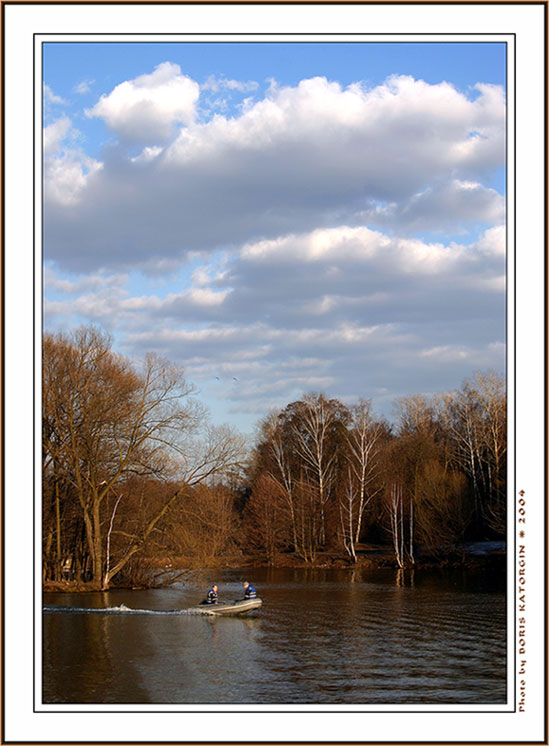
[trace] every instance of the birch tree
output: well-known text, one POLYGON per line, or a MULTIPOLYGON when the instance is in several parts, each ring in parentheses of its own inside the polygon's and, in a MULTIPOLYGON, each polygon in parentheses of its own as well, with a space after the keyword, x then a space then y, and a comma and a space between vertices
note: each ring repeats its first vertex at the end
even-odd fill
POLYGON ((356 522, 358 497, 350 467, 349 466, 343 494, 340 498, 339 503, 339 513, 343 546, 345 550, 356 564, 357 560, 356 549, 356 522))
POLYGON ((389 515, 392 539, 396 562, 399 568, 404 568, 405 564, 404 518, 404 511, 402 486, 397 482, 393 482, 390 487, 388 496, 387 505, 389 515))
MULTIPOLYGON (((435 440, 436 428, 433 408, 425 395, 415 395, 407 397, 402 397, 396 401, 395 407, 398 417, 398 433, 399 437, 394 455, 395 460, 399 462, 399 468, 403 475, 400 480, 400 485, 404 482, 407 486, 408 554, 410 563, 415 564, 415 539, 416 513, 420 499, 419 493, 420 487, 420 476, 425 463, 431 458, 436 458, 436 444, 435 440)), ((399 496, 401 509, 400 518, 403 514, 402 487, 399 486, 399 496)))
POLYGON ((305 472, 317 507, 319 518, 317 530, 317 544, 322 545, 326 539, 326 505, 331 496, 336 474, 337 461, 339 456, 336 432, 338 423, 344 423, 346 412, 338 401, 326 399, 323 395, 307 394, 296 408, 297 417, 293 419, 292 428, 296 452, 305 472))
POLYGON ((506 522, 506 481, 507 428, 505 382, 503 378, 492 371, 485 373, 477 372, 467 385, 471 387, 476 395, 482 420, 481 435, 481 454, 487 486, 486 515, 489 525, 502 536, 505 532, 506 522))
POLYGON ((354 544, 359 542, 364 516, 366 509, 375 496, 380 493, 382 488, 379 482, 380 471, 379 458, 382 436, 388 430, 383 423, 374 421, 370 402, 361 399, 357 404, 350 408, 350 422, 345 433, 347 462, 348 460, 347 499, 346 511, 349 515, 349 529, 352 524, 352 539, 354 544), (351 494, 356 495, 350 503, 351 494))
POLYGON ((485 373, 478 372, 470 379, 466 380, 459 390, 436 398, 437 412, 452 440, 454 462, 469 478, 474 501, 474 514, 479 532, 485 525, 501 535, 505 534, 506 518, 506 399, 504 379, 492 371, 485 373))

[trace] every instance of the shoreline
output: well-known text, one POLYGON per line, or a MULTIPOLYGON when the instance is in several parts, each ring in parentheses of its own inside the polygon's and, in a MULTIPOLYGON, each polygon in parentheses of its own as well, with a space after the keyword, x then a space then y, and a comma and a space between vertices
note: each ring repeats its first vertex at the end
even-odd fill
MULTIPOLYGON (((408 564, 403 568, 399 568, 392 552, 379 547, 364 549, 357 553, 357 562, 341 554, 328 552, 319 553, 313 562, 309 562, 290 554, 277 555, 272 562, 255 555, 235 555, 217 558, 206 565, 198 565, 191 558, 177 557, 169 561, 174 572, 186 571, 190 572, 217 570, 256 569, 297 569, 320 570, 377 570, 388 569, 410 571, 414 570, 478 569, 490 567, 497 569, 505 568, 507 553, 505 548, 479 548, 475 545, 448 553, 442 557, 419 553, 414 564, 408 564)), ((101 591, 96 585, 83 581, 61 580, 63 581, 46 581, 41 588, 44 593, 55 592, 77 593, 82 592, 105 592, 117 590, 129 590, 130 586, 112 586, 106 591, 101 591)), ((159 560, 158 569, 166 567, 165 560, 159 560)), ((142 590, 152 586, 132 586, 134 590, 142 590)))

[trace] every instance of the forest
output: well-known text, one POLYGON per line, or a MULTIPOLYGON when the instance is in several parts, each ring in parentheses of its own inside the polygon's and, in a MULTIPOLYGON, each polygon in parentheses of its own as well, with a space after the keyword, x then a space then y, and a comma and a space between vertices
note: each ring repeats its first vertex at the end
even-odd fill
POLYGON ((312 567, 329 557, 351 567, 363 559, 366 547, 376 547, 396 568, 415 567, 428 560, 439 564, 459 555, 468 542, 504 539, 506 526, 506 398, 504 378, 492 371, 474 372, 457 390, 431 396, 411 395, 394 401, 394 421, 376 416, 369 401, 358 399, 352 406, 318 392, 307 393, 281 410, 272 410, 259 422, 253 442, 228 426, 213 426, 181 368, 153 354, 138 363, 114 351, 109 336, 95 327, 84 327, 68 334, 44 334, 42 369, 42 501, 43 583, 104 590, 114 586, 135 587, 169 584, 189 568, 217 566, 222 563, 268 565, 295 563, 312 567))

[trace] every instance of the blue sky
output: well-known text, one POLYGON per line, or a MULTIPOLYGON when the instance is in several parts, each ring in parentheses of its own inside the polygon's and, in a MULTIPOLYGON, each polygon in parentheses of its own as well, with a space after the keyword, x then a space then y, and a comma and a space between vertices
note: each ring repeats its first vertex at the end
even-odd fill
POLYGON ((271 408, 282 406, 309 390, 321 390, 350 402, 361 395, 388 416, 395 396, 451 390, 476 369, 504 368, 504 223, 505 45, 481 43, 292 43, 112 43, 49 43, 44 45, 44 199, 45 325, 52 330, 67 330, 80 323, 94 322, 111 332, 119 350, 136 358, 153 349, 182 364, 217 421, 227 421, 247 431, 271 408))
POLYGON ((274 77, 282 84, 294 85, 304 78, 324 75, 345 85, 361 79, 376 85, 392 74, 409 74, 433 84, 447 79, 463 90, 480 81, 501 85, 505 84, 505 43, 410 43, 404 42, 372 43, 286 43, 282 42, 264 43, 97 43, 44 43, 44 82, 55 82, 61 95, 69 96, 78 80, 96 80, 100 93, 124 80, 149 71, 161 61, 170 60, 180 65, 186 74, 201 82, 211 74, 242 80, 250 78, 261 81, 274 77))

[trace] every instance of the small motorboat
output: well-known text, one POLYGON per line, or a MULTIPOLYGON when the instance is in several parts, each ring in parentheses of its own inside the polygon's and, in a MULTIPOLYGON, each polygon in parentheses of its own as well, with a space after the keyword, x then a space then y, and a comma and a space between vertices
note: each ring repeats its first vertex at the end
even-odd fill
POLYGON ((208 614, 223 615, 242 615, 258 609, 262 606, 262 600, 258 597, 250 599, 237 600, 232 603, 226 603, 220 602, 216 604, 210 604, 203 602, 198 606, 195 609, 208 614))

